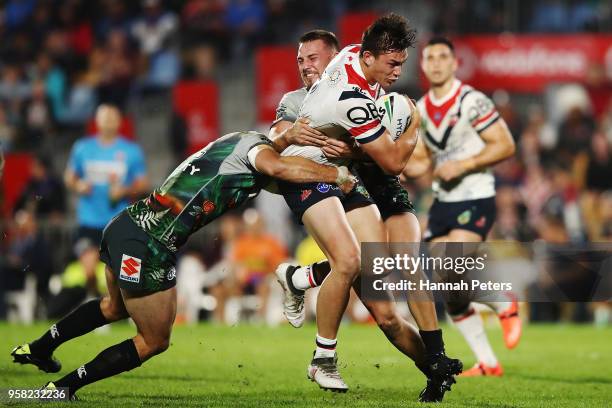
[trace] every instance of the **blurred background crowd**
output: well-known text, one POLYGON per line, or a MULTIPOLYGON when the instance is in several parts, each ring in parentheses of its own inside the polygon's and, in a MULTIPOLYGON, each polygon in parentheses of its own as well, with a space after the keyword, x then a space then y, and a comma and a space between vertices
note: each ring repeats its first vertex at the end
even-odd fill
MULTIPOLYGON (((104 270, 96 250, 102 228, 117 211, 155 186, 187 155, 225 133, 245 129, 267 130, 282 94, 300 86, 295 61, 296 39, 307 30, 324 27, 337 33, 342 44, 358 42, 361 30, 379 14, 392 10, 408 17, 423 41, 436 32, 458 40, 460 63, 472 69, 458 72, 460 78, 491 95, 517 142, 517 156, 496 166, 498 218, 490 239, 526 242, 580 243, 612 240, 612 7, 606 0, 479 0, 463 1, 265 0, 6 0, 0 10, 0 149, 5 158, 0 194, 0 319, 27 321, 61 316, 86 298, 104 293, 104 270), (465 51, 495 38, 503 42, 542 40, 557 44, 605 44, 593 52, 601 57, 580 60, 570 79, 559 79, 556 71, 535 71, 536 80, 521 87, 509 79, 481 87, 472 62, 476 51, 465 51), (118 141, 106 158, 94 144, 118 141)), ((277 264, 290 258, 304 264, 324 258, 314 243, 292 219, 281 197, 264 192, 249 207, 226 216, 197 234, 182 252, 178 267, 179 321, 211 320, 229 323, 244 320, 279 323, 279 287, 271 281, 277 264)), ((418 99, 427 87, 418 71, 419 47, 412 51, 396 89, 418 99)), ((404 180, 424 225, 431 200, 431 179, 426 176, 416 180, 404 180)), ((568 314, 558 305, 546 313, 532 313, 545 319, 593 319, 593 310, 585 306, 568 314)), ((357 307, 349 313, 351 320, 365 319, 357 307)), ((594 312, 596 321, 609 320, 608 314, 594 312)), ((576 63, 568 51, 564 65, 576 63)))

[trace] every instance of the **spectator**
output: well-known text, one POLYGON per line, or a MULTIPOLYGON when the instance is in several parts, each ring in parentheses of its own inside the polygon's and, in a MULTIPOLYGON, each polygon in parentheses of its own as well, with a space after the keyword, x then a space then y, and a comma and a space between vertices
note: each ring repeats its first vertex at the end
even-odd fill
POLYGON ((129 44, 127 35, 123 31, 115 30, 109 33, 105 49, 105 61, 103 67, 103 75, 98 90, 99 103, 108 103, 119 106, 122 110, 125 106, 131 89, 132 82, 136 73, 136 65, 138 61, 139 55, 129 44))
POLYGON ((162 10, 161 0, 143 0, 142 2, 144 15, 136 20, 131 27, 131 35, 136 39, 139 44, 141 52, 148 56, 154 55, 167 48, 178 27, 178 21, 176 16, 171 12, 162 10))
POLYGON ((5 6, 4 15, 5 23, 9 29, 15 29, 23 25, 34 11, 37 1, 35 0, 9 0, 5 6))
POLYGON ((265 322, 269 292, 269 278, 279 264, 287 258, 287 252, 282 243, 264 231, 264 221, 256 210, 250 209, 244 212, 245 232, 236 239, 230 256, 230 260, 233 266, 235 282, 235 293, 239 295, 254 294, 258 296, 258 317, 265 322))
POLYGON ((44 49, 50 56, 65 72, 69 73, 73 72, 78 68, 79 60, 71 46, 67 32, 61 29, 55 28, 48 33, 45 37, 44 49))
POLYGON ((31 178, 15 205, 15 210, 20 210, 25 209, 33 211, 38 218, 51 218, 56 220, 62 218, 66 210, 65 189, 60 179, 53 174, 51 160, 46 156, 42 155, 38 155, 33 158, 31 170, 31 178))
POLYGON ((104 8, 103 17, 99 19, 96 26, 96 36, 99 41, 105 41, 110 33, 115 30, 122 31, 126 33, 129 31, 130 21, 126 7, 126 2, 119 0, 103 0, 104 8))
POLYGON ((50 101, 46 94, 45 85, 43 81, 37 79, 32 86, 31 97, 23 103, 21 116, 22 120, 21 126, 23 141, 30 149, 37 145, 40 145, 52 130, 54 125, 54 119, 50 101))
POLYGON ((73 83, 68 95, 62 117, 59 119, 62 125, 69 126, 81 126, 85 124, 94 113, 97 101, 95 89, 97 85, 95 78, 89 75, 89 72, 82 71, 75 74, 73 83))
POLYGON ((161 0, 142 0, 144 15, 135 21, 131 29, 131 34, 139 44, 140 51, 148 58, 148 71, 144 86, 152 88, 166 88, 174 84, 178 78, 180 72, 178 56, 172 44, 178 29, 178 20, 175 14, 162 8, 161 0))
POLYGON ((206 44, 202 44, 190 50, 186 62, 183 77, 190 80, 202 81, 214 79, 216 73, 217 57, 215 49, 211 46, 206 44))
POLYGON ((229 28, 234 33, 233 48, 233 56, 237 57, 241 57, 249 53, 257 43, 264 25, 266 17, 266 10, 263 0, 230 0, 226 10, 225 20, 229 28))
POLYGON ((91 51, 93 44, 93 31, 91 23, 87 18, 83 16, 83 6, 79 0, 64 1, 59 8, 59 22, 61 26, 66 32, 68 41, 73 51, 80 56, 85 56, 91 51))
POLYGON ((107 293, 105 271, 105 264, 100 261, 98 246, 87 238, 80 238, 74 246, 74 253, 78 259, 68 264, 61 277, 62 288, 58 294, 49 299, 47 310, 48 318, 54 319, 65 315, 89 297, 99 297, 107 293))
POLYGON ((20 210, 15 214, 11 228, 8 235, 9 239, 8 248, 0 266, 3 271, 3 284, 6 290, 20 290, 24 288, 26 275, 32 273, 36 278, 37 294, 43 299, 47 298, 49 279, 52 273, 51 267, 49 246, 40 233, 35 215, 31 210, 20 210))
POLYGON ((29 84, 22 76, 20 68, 15 65, 5 65, 2 71, 2 77, 0 81, 0 102, 3 102, 10 122, 15 123, 19 118, 23 101, 29 97, 31 92, 31 88, 29 84))
POLYGON ((232 280, 228 278, 229 269, 231 269, 230 260, 237 237, 241 235, 243 227, 243 223, 242 218, 232 214, 226 214, 220 219, 219 236, 219 241, 215 240, 216 245, 208 245, 200 252, 204 254, 205 262, 209 267, 206 272, 207 274, 205 281, 208 293, 216 298, 216 306, 213 312, 213 318, 215 322, 222 323, 226 322, 225 315, 226 317, 225 308, 227 299, 233 291, 232 280), (210 251, 211 247, 217 249, 219 253, 217 254, 210 251))
POLYGON ((85 138, 77 141, 73 147, 65 174, 65 182, 68 188, 79 195, 77 210, 78 231, 77 236, 90 238, 93 242, 99 243, 104 226, 134 198, 141 196, 148 189, 143 152, 139 146, 122 138, 117 132, 122 119, 120 112, 115 106, 101 105, 96 111, 96 122, 99 130, 95 138, 85 138))
POLYGON ((0 144, 1 148, 5 151, 11 151, 15 138, 15 128, 9 122, 4 108, 0 103, 0 144))
POLYGON ((530 30, 538 32, 561 32, 566 29, 567 19, 567 9, 562 0, 545 0, 535 3, 532 19, 530 25, 530 30))
POLYGON ((580 108, 576 107, 569 111, 565 119, 560 125, 558 151, 567 159, 573 157, 576 153, 584 152, 589 149, 590 142, 595 130, 595 122, 592 116, 580 108))
POLYGON ((603 132, 597 132, 593 138, 587 166, 585 183, 586 189, 582 197, 581 207, 584 214, 588 232, 589 239, 592 241, 606 240, 606 236, 610 233, 610 220, 606 217, 611 213, 605 204, 610 202, 609 197, 612 192, 612 181, 610 177, 612 173, 612 143, 606 139, 603 132))
POLYGON ((32 79, 44 81, 46 93, 50 101, 52 108, 52 113, 55 118, 59 120, 62 118, 64 109, 64 102, 66 90, 66 78, 63 70, 56 65, 47 52, 41 52, 38 56, 30 75, 32 79))
POLYGON ((225 2, 221 0, 189 0, 182 9, 183 28, 185 33, 182 37, 183 46, 190 47, 196 42, 200 43, 204 37, 212 45, 222 58, 229 57, 224 52, 228 51, 227 43, 229 38, 229 31, 224 18, 225 10, 225 2))

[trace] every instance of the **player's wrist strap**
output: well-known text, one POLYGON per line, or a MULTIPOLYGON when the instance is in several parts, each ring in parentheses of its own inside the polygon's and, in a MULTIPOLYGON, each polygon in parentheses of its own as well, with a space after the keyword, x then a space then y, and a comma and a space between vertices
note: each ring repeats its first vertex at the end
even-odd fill
POLYGON ((350 174, 347 167, 345 166, 339 166, 341 167, 337 167, 338 173, 335 183, 339 186, 343 184, 348 181, 349 181, 350 177, 350 174))

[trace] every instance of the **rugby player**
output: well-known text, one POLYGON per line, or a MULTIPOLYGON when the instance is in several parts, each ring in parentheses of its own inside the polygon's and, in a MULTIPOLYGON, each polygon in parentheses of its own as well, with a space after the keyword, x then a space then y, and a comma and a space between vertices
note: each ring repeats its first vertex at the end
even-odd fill
POLYGON ((101 259, 106 265, 108 296, 85 303, 54 325, 37 340, 15 347, 11 353, 16 363, 31 364, 46 372, 55 373, 61 369, 61 365, 53 356, 54 350, 63 343, 109 323, 131 317, 137 327, 137 335, 102 351, 97 357, 61 378, 44 386, 49 388, 67 387, 72 400, 76 391, 88 384, 136 368, 153 356, 166 350, 169 345, 171 330, 176 314, 176 252, 186 242, 190 235, 228 210, 241 205, 258 193, 273 178, 294 182, 319 182, 333 184, 342 192, 352 191, 356 180, 346 168, 321 165, 300 157, 281 157, 275 149, 281 150, 277 143, 271 142, 265 135, 254 132, 236 132, 222 137, 188 158, 174 170, 161 186, 148 197, 131 205, 109 222, 104 231, 100 249, 101 259))
MULTIPOLYGON (((417 103, 425 136, 418 143, 414 153, 403 174, 409 177, 417 177, 432 169, 434 177, 433 188, 435 199, 429 213, 428 227, 424 234, 424 240, 434 242, 483 242, 494 223, 496 211, 494 177, 490 167, 515 153, 515 144, 506 123, 499 115, 492 101, 482 93, 458 80, 455 75, 458 65, 452 42, 445 38, 437 37, 431 39, 423 50, 421 67, 430 84, 430 89, 417 103)), ((465 376, 501 376, 503 371, 488 341, 480 315, 476 313, 470 300, 447 302, 447 310, 477 358, 477 365, 461 374, 465 376)), ((521 334, 521 322, 518 316, 518 304, 512 295, 508 294, 508 301, 487 304, 499 315, 506 346, 511 350, 518 344, 521 334)))
MULTIPOLYGON (((277 119, 270 131, 271 138, 289 135, 292 142, 311 146, 292 145, 282 154, 298 154, 325 163, 338 163, 334 158, 325 157, 324 148, 334 149, 333 137, 350 135, 388 172, 398 174, 410 155, 415 142, 418 117, 395 143, 381 124, 374 103, 381 91, 381 85, 389 86, 399 78, 401 66, 407 57, 407 49, 414 40, 414 32, 408 28, 405 20, 397 15, 389 15, 378 20, 365 32, 363 46, 348 46, 326 67, 338 48, 336 38, 319 30, 306 34, 300 41, 298 64, 305 88, 286 94, 279 105, 277 119), (315 129, 322 124, 325 132, 315 129), (325 68, 321 81, 316 83, 325 68)), ((351 284, 359 292, 359 285, 356 281, 359 264, 345 265, 351 259, 359 260, 358 242, 385 242, 388 234, 380 220, 380 215, 366 190, 359 186, 353 194, 342 195, 316 185, 284 185, 280 188, 297 218, 301 220, 327 256, 333 271, 323 284, 317 303, 317 347, 309 369, 309 377, 323 388, 344 391, 348 388, 337 371, 336 336, 339 322, 345 308, 351 284)), ((422 302, 415 309, 426 353, 414 360, 431 380, 421 396, 422 400, 441 400, 451 375, 460 371, 460 362, 448 359, 444 354, 441 332, 438 328, 432 303, 422 302), (436 364, 441 369, 433 374, 427 366, 436 364)), ((364 302, 397 349, 414 358, 408 350, 415 342, 422 351, 420 339, 397 314, 390 298, 387 302, 364 302)), ((279 268, 277 275, 285 291, 287 316, 294 325, 299 326, 303 320, 303 289, 307 289, 309 280, 304 274, 294 274, 296 267, 279 268)), ((409 203, 406 196, 405 206, 391 215, 407 216, 409 221, 395 239, 402 242, 419 240, 418 223, 410 224, 409 203)))

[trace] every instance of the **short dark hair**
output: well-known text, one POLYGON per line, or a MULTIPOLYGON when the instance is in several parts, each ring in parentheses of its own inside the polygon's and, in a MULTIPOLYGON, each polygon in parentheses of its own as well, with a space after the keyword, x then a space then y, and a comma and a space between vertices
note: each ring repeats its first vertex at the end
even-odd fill
POLYGON ((441 44, 446 45, 451 51, 454 55, 455 51, 454 45, 448 38, 441 36, 435 36, 430 39, 426 45, 426 47, 434 45, 441 44))
POLYGON ((375 20, 363 33, 360 55, 367 51, 371 52, 375 57, 383 53, 402 51, 413 46, 416 40, 416 30, 410 27, 406 18, 394 13, 390 13, 375 20))
POLYGON ((315 29, 307 32, 302 35, 299 39, 299 43, 303 43, 308 42, 319 40, 323 41, 327 46, 335 50, 335 51, 339 51, 340 49, 339 41, 334 33, 326 30, 319 29, 315 29))

